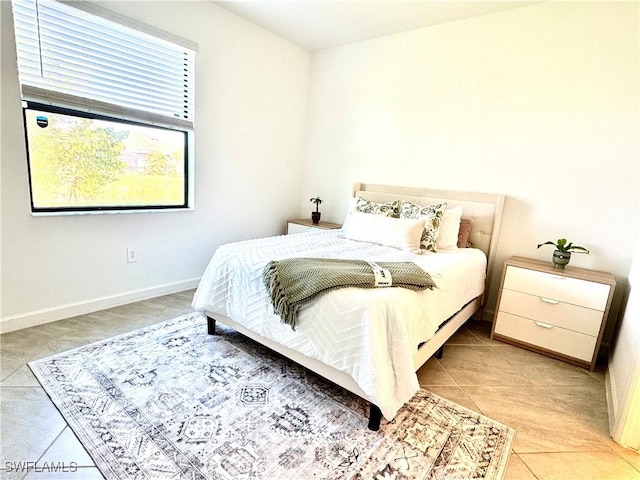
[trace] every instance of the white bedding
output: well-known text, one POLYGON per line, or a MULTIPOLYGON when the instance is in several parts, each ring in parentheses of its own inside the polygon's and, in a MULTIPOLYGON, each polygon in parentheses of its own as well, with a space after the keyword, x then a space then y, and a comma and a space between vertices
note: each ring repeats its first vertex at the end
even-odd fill
POLYGON ((385 418, 392 419, 400 407, 418 391, 419 387, 413 364, 413 357, 419 343, 429 340, 444 321, 484 290, 486 258, 482 251, 470 248, 449 250, 431 254, 419 255, 389 247, 345 239, 340 230, 321 231, 315 230, 305 233, 265 238, 223 245, 216 250, 204 274, 193 300, 194 308, 215 318, 215 314, 221 314, 261 335, 349 374, 367 395, 367 399, 380 408, 385 418), (269 261, 292 257, 306 257, 360 259, 375 261, 413 261, 430 274, 439 288, 417 292, 401 288, 362 289, 346 288, 332 291, 299 312, 295 332, 274 314, 262 277, 263 268, 269 261))

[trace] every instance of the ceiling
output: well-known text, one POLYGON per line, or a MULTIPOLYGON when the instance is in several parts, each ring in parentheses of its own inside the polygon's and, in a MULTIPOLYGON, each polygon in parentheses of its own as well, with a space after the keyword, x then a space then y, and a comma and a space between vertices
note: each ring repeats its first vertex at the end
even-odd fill
POLYGON ((487 1, 423 0, 403 1, 381 0, 377 1, 351 0, 236 0, 231 1, 215 1, 216 4, 274 33, 307 50, 314 51, 409 30, 502 11, 529 5, 540 1, 513 0, 509 1, 487 1))

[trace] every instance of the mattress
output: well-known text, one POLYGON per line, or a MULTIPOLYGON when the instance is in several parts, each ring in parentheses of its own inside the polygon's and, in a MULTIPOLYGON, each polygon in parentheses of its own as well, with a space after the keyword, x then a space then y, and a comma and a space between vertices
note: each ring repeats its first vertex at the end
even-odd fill
POLYGON ((193 308, 214 318, 216 314, 223 315, 263 336, 349 374, 367 395, 367 399, 379 407, 387 420, 393 418, 399 408, 417 392, 420 386, 412 363, 419 344, 432 338, 440 325, 471 300, 483 293, 487 258, 483 252, 474 248, 457 249, 419 255, 389 247, 345 239, 340 230, 313 230, 303 233, 257 239, 223 245, 216 250, 194 295, 193 308), (430 274, 438 287, 433 290, 415 291, 399 288, 385 288, 369 289, 345 288, 329 292, 321 297, 313 304, 300 310, 295 332, 274 313, 261 275, 268 261, 294 257, 361 259, 377 262, 413 261, 430 274))

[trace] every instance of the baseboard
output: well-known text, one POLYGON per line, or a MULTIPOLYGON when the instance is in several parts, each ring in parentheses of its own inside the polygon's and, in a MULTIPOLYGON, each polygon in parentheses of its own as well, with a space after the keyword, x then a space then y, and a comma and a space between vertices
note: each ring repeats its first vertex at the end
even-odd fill
POLYGON ((481 320, 486 321, 492 323, 495 315, 495 312, 492 310, 488 310, 484 308, 481 311, 481 320))
POLYGON ((196 288, 201 278, 195 278, 178 282, 112 295, 41 310, 0 319, 0 334, 35 326, 67 318, 90 313, 156 297, 196 288))
POLYGON ((605 389, 609 422, 610 435, 613 435, 613 431, 615 427, 617 418, 616 417, 618 410, 619 401, 617 395, 615 384, 612 380, 612 360, 609 354, 608 361, 607 370, 605 374, 605 389))

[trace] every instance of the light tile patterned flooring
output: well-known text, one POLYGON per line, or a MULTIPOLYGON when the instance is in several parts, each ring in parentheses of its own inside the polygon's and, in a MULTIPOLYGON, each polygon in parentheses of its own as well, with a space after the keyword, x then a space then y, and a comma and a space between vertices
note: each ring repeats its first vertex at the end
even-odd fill
MULTIPOLYGON (((604 381, 604 365, 594 373, 539 355, 489 339, 490 323, 470 321, 447 343, 442 360, 432 359, 419 371, 420 383, 431 391, 515 428, 517 432, 506 476, 507 480, 551 479, 566 480, 640 480, 640 455, 619 446, 610 439, 604 381)), ((102 478, 92 461, 28 368, 27 362, 172 318, 191 311, 192 290, 1 335, 0 342, 0 479, 18 479, 89 480, 102 478), (53 473, 42 465, 70 465, 78 465, 77 471, 53 473), (25 471, 24 462, 37 462, 40 471, 25 471)))

